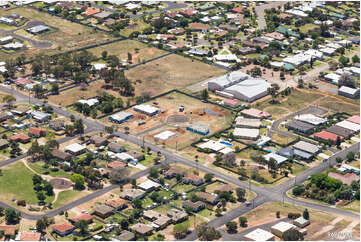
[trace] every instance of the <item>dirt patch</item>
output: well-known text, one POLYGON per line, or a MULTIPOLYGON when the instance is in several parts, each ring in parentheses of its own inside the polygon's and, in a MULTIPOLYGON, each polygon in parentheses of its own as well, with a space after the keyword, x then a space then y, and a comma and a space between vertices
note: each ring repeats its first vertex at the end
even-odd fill
POLYGON ((68 180, 60 178, 54 178, 49 181, 53 186, 56 189, 60 189, 62 190, 67 189, 72 187, 72 183, 68 180))

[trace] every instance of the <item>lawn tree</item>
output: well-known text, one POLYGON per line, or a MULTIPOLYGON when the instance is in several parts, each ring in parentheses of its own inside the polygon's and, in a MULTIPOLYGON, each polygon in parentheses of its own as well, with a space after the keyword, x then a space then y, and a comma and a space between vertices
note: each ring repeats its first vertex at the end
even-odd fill
POLYGON ((40 147, 38 142, 36 138, 32 143, 30 149, 29 147, 28 154, 33 158, 31 159, 35 161, 39 159, 41 150, 41 147, 40 147))
POLYGON ((75 227, 79 229, 80 230, 80 234, 83 235, 87 234, 88 233, 87 229, 88 231, 88 222, 84 220, 81 220, 75 223, 75 227))
POLYGON ((241 227, 247 227, 247 222, 248 222, 246 217, 239 217, 239 223, 241 227))
POLYGON ((21 217, 20 218, 20 213, 15 211, 15 209, 11 208, 9 208, 5 210, 5 220, 7 224, 16 224, 20 221, 21 217))
POLYGON ((347 66, 347 65, 349 62, 349 58, 342 55, 343 56, 340 56, 338 60, 339 62, 342 66, 347 66))
POLYGON ((38 191, 36 194, 37 198, 38 199, 40 203, 44 203, 44 202, 46 198, 46 197, 42 191, 38 191))
POLYGON ((74 189, 75 188, 77 190, 82 190, 86 187, 84 187, 85 180, 84 176, 83 176, 79 174, 73 174, 71 177, 71 181, 75 183, 74 189))
POLYGON ((107 51, 103 51, 101 55, 102 55, 102 59, 105 60, 107 58, 108 52, 107 51))
POLYGON ((175 238, 179 240, 180 239, 184 238, 186 236, 189 226, 189 224, 187 223, 181 223, 174 225, 173 230, 175 237, 175 238))
POLYGON ((352 58, 352 62, 355 64, 360 63, 360 59, 358 55, 354 55, 352 58))
POLYGON ((204 178, 206 182, 211 182, 214 176, 213 175, 213 174, 208 173, 204 175, 204 178))
POLYGON ((303 211, 303 218, 309 220, 309 212, 307 208, 303 211))
POLYGON ((222 214, 222 210, 220 208, 216 208, 215 212, 217 217, 221 216, 222 214))
POLYGON ((347 153, 346 157, 348 162, 350 162, 354 160, 355 158, 355 154, 351 151, 347 153))
POLYGON ((236 156, 234 152, 230 152, 226 154, 222 157, 227 166, 231 167, 235 166, 236 156))
POLYGON ((237 188, 236 190, 237 200, 241 202, 243 202, 245 200, 246 190, 243 188, 237 188))
POLYGON ((221 238, 221 236, 220 232, 213 227, 207 225, 207 223, 202 223, 196 227, 196 230, 198 238, 202 241, 210 241, 217 240, 221 238))
POLYGON ((237 223, 233 221, 230 221, 226 223, 227 231, 229 233, 237 233, 237 223))
POLYGON ((340 78, 338 82, 338 86, 347 86, 353 88, 357 87, 356 86, 356 83, 354 78, 351 74, 345 73, 343 73, 340 78))
POLYGON ((157 179, 159 177, 159 173, 157 168, 155 167, 151 167, 149 172, 149 176, 155 179, 157 179))
POLYGON ((132 199, 132 204, 135 208, 140 209, 142 208, 142 201, 139 199, 134 199, 133 201, 132 199))
POLYGON ((290 229, 292 230, 285 231, 282 236, 282 239, 285 241, 298 241, 303 240, 303 235, 299 231, 295 229, 290 229))

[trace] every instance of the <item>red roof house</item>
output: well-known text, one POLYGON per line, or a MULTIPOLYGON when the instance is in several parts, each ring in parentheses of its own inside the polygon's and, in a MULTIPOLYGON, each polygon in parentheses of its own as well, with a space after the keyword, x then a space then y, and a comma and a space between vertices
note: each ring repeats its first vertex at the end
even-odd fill
POLYGON ((339 173, 333 172, 329 172, 328 175, 329 177, 342 181, 343 184, 352 185, 350 184, 354 181, 358 181, 360 179, 356 174, 352 173, 348 173, 344 175, 343 175, 339 173))
POLYGON ((260 119, 267 118, 271 117, 271 114, 267 112, 262 111, 254 108, 249 108, 251 109, 246 109, 240 112, 244 115, 244 116, 252 118, 256 118, 260 119))
POLYGON ((87 8, 85 12, 86 16, 90 16, 96 14, 100 12, 100 9, 94 7, 90 7, 88 8, 87 8))
POLYGON ((120 161, 114 161, 112 162, 111 162, 107 164, 108 168, 113 168, 111 169, 122 167, 124 167, 128 166, 124 163, 120 161))
POLYGON ((32 137, 44 137, 46 134, 46 129, 37 127, 30 127, 29 130, 28 135, 32 137))
POLYGON ((244 7, 241 6, 231 9, 232 12, 238 13, 242 13, 243 9, 243 8, 244 7))
POLYGON ((33 81, 32 79, 24 78, 20 78, 16 80, 15 83, 15 84, 19 86, 23 86, 27 84, 32 83, 33 81))
POLYGON ((208 30, 210 27, 207 25, 202 24, 198 23, 192 23, 189 25, 192 31, 199 31, 208 30))
POLYGON ((69 219, 72 223, 75 223, 80 221, 83 220, 89 223, 92 223, 93 219, 93 216, 92 216, 88 214, 83 213, 81 214, 69 219))
POLYGON ((360 124, 360 116, 357 116, 355 115, 351 117, 346 120, 352 122, 354 123, 359 124, 360 124))
POLYGON ((332 133, 325 130, 322 131, 315 134, 314 133, 314 137, 325 141, 332 140, 330 141, 335 142, 337 141, 337 137, 340 137, 341 142, 343 139, 343 137, 332 133))
POLYGON ((28 135, 20 133, 18 134, 17 134, 13 136, 10 138, 11 140, 16 142, 27 143, 29 142, 31 138, 28 135))
POLYGON ((187 17, 191 17, 196 14, 196 13, 197 12, 192 9, 184 9, 186 10, 181 10, 179 13, 184 16, 187 17))
POLYGON ((64 222, 62 223, 53 225, 52 228, 54 232, 62 236, 65 236, 71 233, 75 228, 74 226, 66 222, 64 222))

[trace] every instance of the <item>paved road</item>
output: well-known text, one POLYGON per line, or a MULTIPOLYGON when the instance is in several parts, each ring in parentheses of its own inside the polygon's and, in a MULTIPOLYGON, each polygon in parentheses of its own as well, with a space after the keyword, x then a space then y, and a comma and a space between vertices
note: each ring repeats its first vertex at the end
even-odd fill
POLYGON ((281 2, 277 1, 279 2, 270 2, 266 4, 262 4, 258 6, 255 7, 255 10, 257 18, 258 25, 258 29, 262 30, 267 28, 266 22, 264 16, 265 15, 264 11, 267 9, 278 8, 278 6, 282 6, 287 2, 281 2))
POLYGON ((38 48, 49 48, 53 45, 51 44, 53 43, 45 41, 41 41, 23 36, 15 33, 15 32, 19 30, 24 29, 30 28, 38 25, 42 25, 46 24, 42 21, 36 21, 30 21, 24 26, 11 30, 6 30, 0 29, 0 35, 6 36, 4 35, 9 35, 17 39, 30 42, 33 47, 38 48))
MULTIPOLYGON (((354 218, 360 216, 353 213, 335 208, 329 207, 308 202, 301 201, 285 196, 286 192, 295 185, 300 184, 306 180, 309 175, 315 174, 323 171, 328 167, 328 163, 323 163, 315 167, 309 169, 297 176, 295 180, 290 180, 272 188, 265 188, 252 185, 251 190, 257 194, 257 197, 252 201, 252 205, 248 207, 244 205, 234 209, 222 216, 214 219, 208 223, 213 226, 218 227, 223 225, 227 222, 236 218, 258 206, 270 201, 284 201, 311 208, 354 218)), ((143 141, 135 136, 115 131, 115 135, 129 142, 142 146, 149 147, 155 152, 160 151, 164 156, 166 161, 170 163, 180 163, 198 169, 203 172, 208 173, 212 173, 216 177, 244 188, 250 188, 248 183, 229 176, 205 166, 198 164, 175 153, 167 150, 154 144, 143 141)), ((46 214, 46 216, 53 216, 62 211, 70 209, 81 204, 89 201, 117 187, 118 186, 114 185, 95 192, 87 196, 77 200, 63 207, 46 214)), ((29 102, 38 105, 43 103, 39 100, 22 94, 3 86, 0 86, 0 91, 6 92, 11 94, 17 98, 17 102, 29 102)), ((76 118, 81 118, 90 131, 103 130, 104 126, 98 122, 90 119, 86 119, 75 114, 76 118)), ((349 151, 358 152, 359 148, 359 142, 346 149, 334 155, 329 159, 331 164, 335 163, 336 157, 340 157, 344 158, 349 151)), ((71 113, 53 105, 55 113, 69 117, 71 113)), ((42 215, 38 215, 22 213, 22 217, 30 219, 39 219, 42 215)), ((187 241, 196 239, 196 234, 194 231, 186 237, 187 241)), ((149 170, 145 170, 136 174, 136 178, 146 175, 149 170)), ((8 207, 10 206, 0 202, 2 207, 8 207)), ((4 161, 11 163, 17 160, 4 161)))

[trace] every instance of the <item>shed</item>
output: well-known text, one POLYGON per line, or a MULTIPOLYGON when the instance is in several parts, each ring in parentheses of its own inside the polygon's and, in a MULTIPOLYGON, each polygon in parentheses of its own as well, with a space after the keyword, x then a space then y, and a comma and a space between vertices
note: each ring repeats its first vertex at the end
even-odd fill
POLYGON ((244 236, 244 240, 247 241, 273 241, 275 240, 275 236, 271 233, 265 230, 258 228, 249 233, 244 236))
POLYGON ((282 221, 271 227, 271 231, 272 233, 280 238, 282 238, 283 234, 284 233, 292 229, 295 229, 296 227, 295 225, 285 222, 282 221))
POLYGON ((301 216, 300 217, 294 220, 293 223, 295 225, 299 227, 299 228, 303 228, 310 224, 310 221, 301 216))

